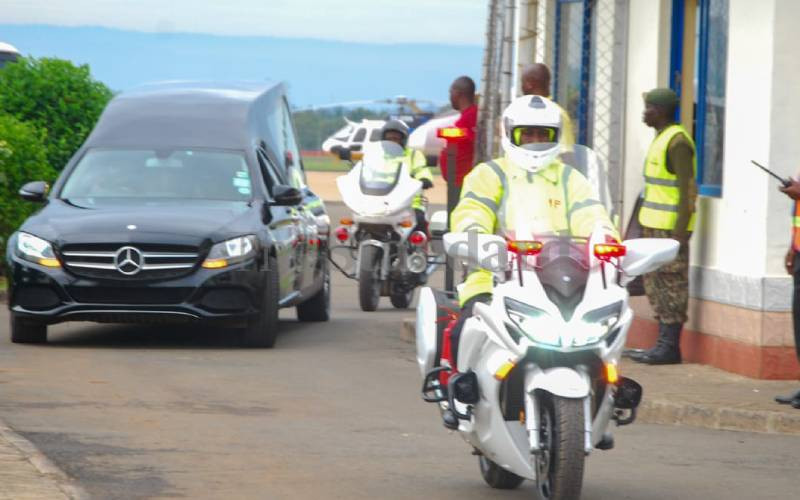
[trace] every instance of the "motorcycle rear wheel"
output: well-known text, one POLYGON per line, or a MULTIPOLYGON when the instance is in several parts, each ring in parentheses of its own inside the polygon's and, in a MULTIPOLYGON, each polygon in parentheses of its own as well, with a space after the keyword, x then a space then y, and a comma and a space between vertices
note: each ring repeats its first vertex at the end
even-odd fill
POLYGON ((578 399, 569 399, 546 393, 539 395, 537 402, 540 414, 540 442, 543 450, 535 458, 537 491, 541 500, 562 500, 579 498, 581 493, 585 458, 585 439, 583 401, 578 399))
POLYGON ((483 455, 479 455, 479 465, 482 477, 489 486, 496 489, 516 489, 524 480, 524 478, 504 469, 483 455))

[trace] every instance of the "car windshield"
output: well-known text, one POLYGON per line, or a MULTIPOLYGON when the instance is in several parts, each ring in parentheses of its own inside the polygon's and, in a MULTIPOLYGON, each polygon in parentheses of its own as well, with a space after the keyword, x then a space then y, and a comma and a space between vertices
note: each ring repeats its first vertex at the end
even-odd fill
POLYGON ((249 171, 243 154, 238 152, 188 149, 152 150, 92 149, 85 154, 67 180, 60 194, 60 198, 74 200, 100 198, 147 198, 236 201, 249 201, 252 195, 252 184, 249 171))

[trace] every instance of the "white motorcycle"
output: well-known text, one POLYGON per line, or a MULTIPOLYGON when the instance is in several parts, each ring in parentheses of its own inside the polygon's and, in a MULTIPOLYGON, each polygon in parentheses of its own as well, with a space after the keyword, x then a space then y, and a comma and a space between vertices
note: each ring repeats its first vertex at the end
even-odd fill
POLYGON ((422 183, 410 176, 408 165, 403 160, 403 148, 394 142, 381 141, 364 144, 364 157, 347 174, 336 179, 338 188, 344 202, 353 213, 353 218, 343 218, 334 233, 339 242, 338 248, 343 247, 350 252, 355 262, 353 271, 344 271, 346 275, 358 280, 360 308, 365 311, 376 311, 381 296, 389 296, 393 307, 406 309, 411 303, 415 289, 426 282, 438 263, 435 259, 429 259, 428 235, 424 231, 414 230, 416 223, 414 211, 411 207, 412 201, 422 191, 422 183))
MULTIPOLYGON (((424 379, 422 391, 424 400, 437 403, 442 413, 478 456, 481 474, 490 487, 505 489, 517 488, 525 479, 534 480, 541 499, 572 499, 580 497, 585 457, 594 449, 613 449, 614 440, 607 427, 612 419, 619 425, 632 424, 642 393, 641 385, 618 374, 618 364, 633 316, 624 285, 638 275, 649 272, 676 258, 679 242, 667 239, 636 239, 617 244, 606 243, 604 231, 598 227, 587 241, 566 237, 538 237, 536 220, 520 221, 513 239, 474 233, 445 233, 444 250, 455 259, 464 259, 470 266, 488 269, 496 275, 491 304, 475 303, 472 317, 465 322, 458 345, 457 372, 453 372, 445 318, 454 319, 457 306, 453 297, 427 287, 422 289, 417 310, 416 342, 418 364, 424 379)), ((591 150, 581 152, 593 164, 578 166, 588 174, 600 200, 605 177, 591 150)))

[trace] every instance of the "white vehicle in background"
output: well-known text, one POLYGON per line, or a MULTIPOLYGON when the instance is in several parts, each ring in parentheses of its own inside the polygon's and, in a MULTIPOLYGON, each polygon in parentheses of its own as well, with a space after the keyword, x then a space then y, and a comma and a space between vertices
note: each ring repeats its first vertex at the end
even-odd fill
POLYGON ((440 153, 447 145, 445 140, 437 137, 437 130, 440 128, 453 127, 460 114, 453 110, 443 115, 432 118, 413 130, 409 137, 408 143, 408 147, 422 151, 426 157, 428 165, 437 165, 440 153))
POLYGON ((0 41, 0 69, 7 63, 16 61, 16 59, 20 57, 19 51, 13 46, 7 43, 0 41))
POLYGON ((353 122, 345 117, 346 125, 337 131, 322 143, 322 151, 338 155, 339 151, 346 149, 352 152, 359 153, 362 151, 365 142, 377 142, 381 140, 380 135, 381 129, 386 122, 383 120, 378 120, 362 119, 361 122, 353 122))

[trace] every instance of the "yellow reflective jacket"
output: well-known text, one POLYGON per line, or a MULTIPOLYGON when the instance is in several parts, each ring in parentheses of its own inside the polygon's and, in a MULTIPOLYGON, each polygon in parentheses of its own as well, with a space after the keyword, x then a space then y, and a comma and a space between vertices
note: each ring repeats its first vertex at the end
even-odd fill
MULTIPOLYGON (((677 175, 669 171, 667 167, 667 153, 670 142, 678 134, 683 134, 691 146, 695 150, 694 142, 688 132, 682 125, 674 124, 661 131, 653 141, 647 153, 644 169, 644 178, 645 182, 644 199, 639 214, 639 222, 645 227, 666 230, 673 230, 677 221, 680 199, 680 192, 677 175)), ((687 231, 693 231, 696 217, 696 213, 692 213, 687 227, 687 231)), ((697 172, 696 161, 696 156, 693 156, 693 172, 695 177, 697 172)))
MULTIPOLYGON (((409 174, 415 179, 422 181, 423 179, 427 179, 433 184, 433 178, 431 170, 427 165, 427 161, 423 153, 418 150, 410 148, 406 148, 404 157, 409 166, 409 174)), ((422 194, 418 194, 412 202, 412 208, 422 210, 423 208, 422 194)))
MULTIPOLYGON (((503 157, 476 166, 465 178, 459 202, 451 214, 451 231, 456 232, 476 231, 480 233, 497 234, 513 237, 515 231, 520 230, 540 236, 555 235, 588 238, 599 221, 609 233, 618 239, 618 234, 610 220, 604 206, 595 198, 593 190, 587 179, 577 170, 557 160, 534 174, 512 164, 503 157)), ((461 304, 479 293, 490 293, 492 289, 492 274, 488 271, 480 269, 471 273, 459 291, 459 299, 461 304)))

